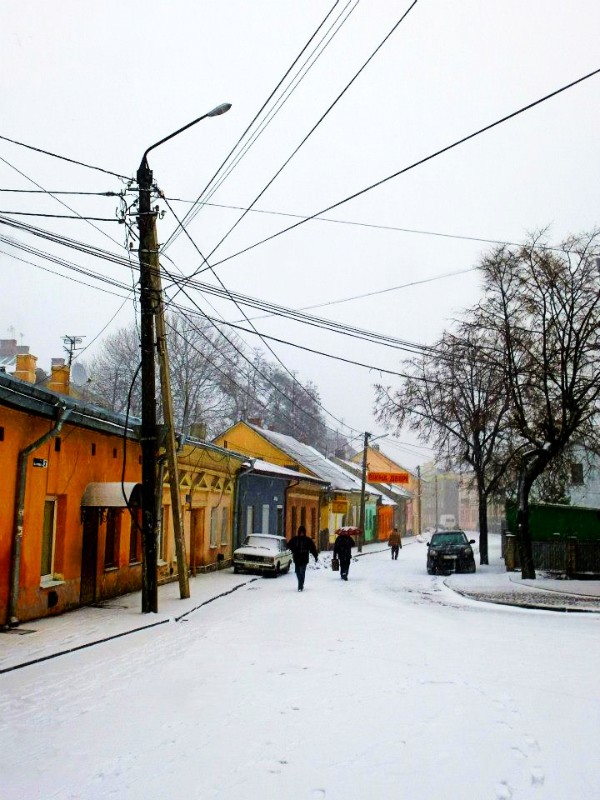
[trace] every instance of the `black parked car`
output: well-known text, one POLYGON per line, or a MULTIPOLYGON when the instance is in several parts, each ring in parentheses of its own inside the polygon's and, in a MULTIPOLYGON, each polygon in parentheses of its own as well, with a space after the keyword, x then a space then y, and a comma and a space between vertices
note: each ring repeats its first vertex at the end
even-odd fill
POLYGON ((459 572, 475 573, 476 569, 474 555, 471 545, 475 543, 475 540, 468 540, 465 534, 462 530, 434 532, 428 545, 427 562, 427 570, 428 574, 459 572))

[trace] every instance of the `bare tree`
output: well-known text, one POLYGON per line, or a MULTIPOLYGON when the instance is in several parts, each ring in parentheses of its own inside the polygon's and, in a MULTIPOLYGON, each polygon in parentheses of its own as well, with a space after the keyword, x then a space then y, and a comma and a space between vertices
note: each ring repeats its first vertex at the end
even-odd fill
POLYGON ((480 564, 488 564, 488 533, 487 508, 490 497, 496 493, 512 456, 510 440, 506 433, 509 405, 509 397, 504 380, 504 371, 498 367, 497 361, 489 357, 490 343, 472 327, 466 324, 460 326, 457 333, 446 332, 426 356, 408 361, 406 368, 409 374, 399 389, 392 390, 381 385, 376 386, 376 411, 378 420, 398 431, 406 425, 437 451, 439 460, 444 460, 450 469, 468 464, 473 471, 478 498, 480 564))
POLYGON ((138 369, 141 361, 139 335, 134 325, 119 329, 105 338, 101 349, 86 367, 89 377, 89 382, 85 390, 86 399, 89 399, 118 413, 123 413, 127 411, 128 397, 131 389, 131 402, 129 410, 131 415, 138 416, 141 412, 141 395, 138 369), (135 386, 131 385, 137 372, 138 374, 135 386))
POLYGON ((592 441, 598 436, 594 423, 600 411, 600 374, 598 368, 600 349, 600 280, 598 264, 594 256, 598 253, 599 232, 567 239, 560 250, 547 248, 539 235, 523 248, 499 247, 483 259, 481 267, 485 283, 485 297, 473 314, 473 325, 499 344, 498 366, 504 368, 506 384, 510 397, 510 426, 521 450, 517 496, 517 536, 524 578, 535 578, 529 524, 529 499, 533 484, 576 438, 592 441))

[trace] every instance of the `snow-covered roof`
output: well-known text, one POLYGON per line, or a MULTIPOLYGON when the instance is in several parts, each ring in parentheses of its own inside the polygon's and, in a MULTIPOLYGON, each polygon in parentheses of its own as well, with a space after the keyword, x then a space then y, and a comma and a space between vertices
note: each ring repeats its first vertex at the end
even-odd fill
POLYGON ((258 427, 247 422, 246 424, 277 447, 287 453, 294 460, 310 471, 315 475, 330 484, 333 490, 350 492, 360 490, 360 483, 348 472, 329 460, 313 447, 302 443, 288 435, 258 427))
POLYGON ((259 459, 252 459, 253 465, 253 471, 266 474, 279 476, 297 480, 303 480, 316 483, 327 484, 327 481, 319 477, 312 476, 278 465, 259 459))

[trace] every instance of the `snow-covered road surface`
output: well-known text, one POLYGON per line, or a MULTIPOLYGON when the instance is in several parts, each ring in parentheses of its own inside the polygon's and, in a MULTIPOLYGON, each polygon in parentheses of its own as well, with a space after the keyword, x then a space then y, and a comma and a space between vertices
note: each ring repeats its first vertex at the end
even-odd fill
POLYGON ((600 614, 561 614, 477 603, 452 592, 441 577, 426 576, 424 543, 403 547, 396 562, 386 552, 369 554, 352 563, 348 584, 324 566, 308 570, 304 593, 297 593, 294 574, 254 581, 185 618, 0 676, 0 796, 1 800, 201 798, 205 800, 363 800, 395 798, 410 800, 563 800, 600 798, 598 669, 600 661, 600 614))

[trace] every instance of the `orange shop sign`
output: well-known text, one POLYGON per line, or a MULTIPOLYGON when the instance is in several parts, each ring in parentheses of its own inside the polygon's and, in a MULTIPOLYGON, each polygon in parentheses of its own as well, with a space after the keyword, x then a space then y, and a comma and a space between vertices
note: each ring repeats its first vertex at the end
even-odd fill
POLYGON ((338 514, 344 514, 348 512, 349 505, 347 500, 334 500, 331 504, 331 512, 338 514))
POLYGON ((407 484, 409 481, 409 474, 405 472, 382 472, 368 471, 367 476, 367 480, 372 483, 387 484, 407 484))

